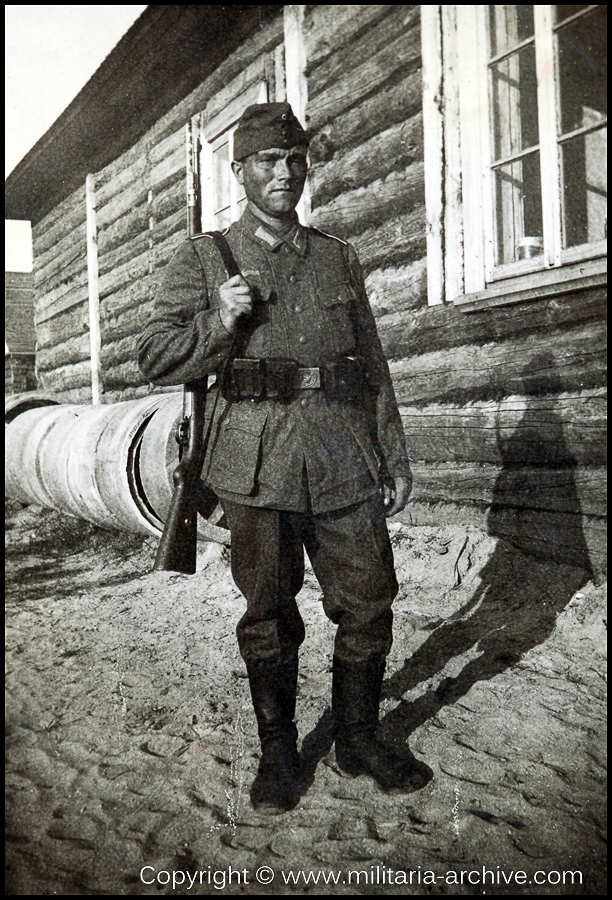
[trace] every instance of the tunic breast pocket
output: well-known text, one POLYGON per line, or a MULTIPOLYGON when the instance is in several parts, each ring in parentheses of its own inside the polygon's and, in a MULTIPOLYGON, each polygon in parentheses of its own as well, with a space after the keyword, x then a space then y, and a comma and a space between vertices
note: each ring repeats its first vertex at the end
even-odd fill
POLYGON ((268 416, 268 410, 247 400, 232 405, 222 426, 212 456, 207 481, 213 486, 233 492, 246 495, 250 494, 253 489, 260 460, 260 450, 263 430, 268 416))
POLYGON ((348 281, 337 281, 322 284, 317 293, 318 298, 323 308, 330 329, 331 337, 335 351, 339 354, 349 353, 355 349, 355 337, 352 320, 352 309, 355 299, 355 292, 348 281))

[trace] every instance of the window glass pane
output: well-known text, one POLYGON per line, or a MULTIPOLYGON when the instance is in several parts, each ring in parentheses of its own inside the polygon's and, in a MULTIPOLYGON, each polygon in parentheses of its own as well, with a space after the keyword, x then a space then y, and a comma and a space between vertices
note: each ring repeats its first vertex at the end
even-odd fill
POLYGON ((534 25, 533 6, 501 6, 491 5, 489 9, 489 16, 491 43, 491 56, 496 56, 507 51, 521 42, 533 36, 534 32, 534 25))
POLYGON ((539 151, 516 161, 494 169, 495 185, 496 228, 496 264, 503 264, 542 255, 543 251, 543 240, 539 151))
POLYGON ((561 132, 566 133, 592 123, 607 114, 607 93, 606 8, 599 8, 557 32, 561 132))
POLYGON ((596 131, 580 135, 561 144, 564 239, 564 247, 570 247, 605 239, 607 231, 606 219, 607 199, 607 128, 602 128, 596 131))
POLYGON ((535 66, 535 46, 529 46, 491 66, 494 133, 494 160, 505 159, 523 150, 538 144, 538 118, 537 85, 535 66))
POLYGON ((231 175, 229 155, 229 145, 227 142, 213 150, 213 174, 214 196, 214 211, 216 212, 230 205, 230 179, 231 175))
POLYGON ((555 22, 559 23, 581 11, 588 8, 588 5, 580 6, 559 5, 554 7, 555 17, 555 22))

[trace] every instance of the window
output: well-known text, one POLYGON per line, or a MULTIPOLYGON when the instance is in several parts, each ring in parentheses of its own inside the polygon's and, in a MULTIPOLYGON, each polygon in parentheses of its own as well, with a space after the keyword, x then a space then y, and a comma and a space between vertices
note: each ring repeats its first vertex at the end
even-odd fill
POLYGON ((583 273, 603 272, 607 232, 606 205, 607 195, 606 10, 605 6, 486 6, 424 7, 424 27, 424 113, 429 243, 437 242, 442 278, 452 281, 433 300, 464 299, 466 294, 487 291, 513 291, 568 278, 572 263, 583 273), (430 149, 438 153, 439 176, 427 161, 430 149), (462 246, 462 265, 448 261, 462 246), (453 219, 443 207, 455 204, 459 212, 453 219))
POLYGON ((265 80, 252 85, 236 97, 220 111, 201 126, 200 135, 201 156, 200 161, 202 217, 202 230, 224 229, 239 218, 246 203, 246 197, 243 189, 232 174, 231 165, 233 158, 233 138, 239 118, 248 106, 254 103, 268 102, 268 86, 265 80))

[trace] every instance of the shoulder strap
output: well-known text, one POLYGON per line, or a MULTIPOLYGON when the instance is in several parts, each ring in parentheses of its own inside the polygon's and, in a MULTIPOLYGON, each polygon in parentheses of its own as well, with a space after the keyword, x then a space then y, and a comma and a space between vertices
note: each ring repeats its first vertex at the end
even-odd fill
POLYGON ((219 231, 212 231, 210 233, 221 256, 229 277, 230 278, 240 274, 240 270, 224 234, 219 231))

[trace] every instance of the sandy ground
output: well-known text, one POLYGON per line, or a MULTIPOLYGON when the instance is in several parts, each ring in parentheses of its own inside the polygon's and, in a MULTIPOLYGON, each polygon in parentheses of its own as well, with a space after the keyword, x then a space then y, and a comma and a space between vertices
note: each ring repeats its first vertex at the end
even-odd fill
POLYGON ((432 779, 410 795, 383 795, 367 778, 344 778, 335 766, 329 713, 333 627, 323 615, 317 584, 310 571, 299 600, 308 630, 301 654, 298 719, 306 778, 300 806, 285 816, 264 817, 252 811, 247 793, 256 769, 258 748, 245 671, 233 634, 243 603, 229 575, 229 550, 217 544, 202 545, 197 576, 150 573, 155 542, 108 533, 49 511, 13 504, 7 514, 7 786, 7 891, 12 894, 517 894, 604 894, 604 590, 580 571, 536 561, 482 533, 456 528, 391 526, 401 592, 395 606, 395 640, 385 680, 381 735, 400 750, 406 746, 433 769, 432 779), (525 884, 505 883, 512 872, 525 872, 525 884))

